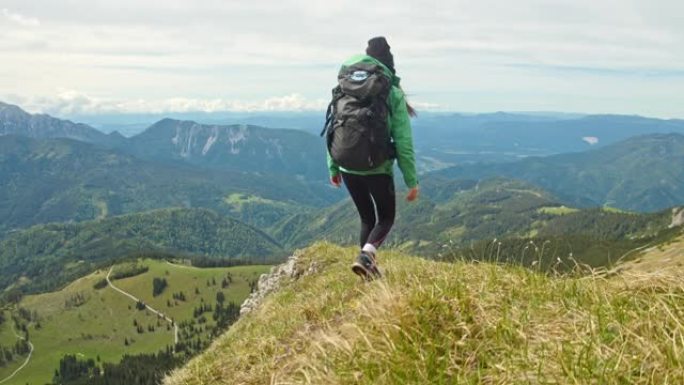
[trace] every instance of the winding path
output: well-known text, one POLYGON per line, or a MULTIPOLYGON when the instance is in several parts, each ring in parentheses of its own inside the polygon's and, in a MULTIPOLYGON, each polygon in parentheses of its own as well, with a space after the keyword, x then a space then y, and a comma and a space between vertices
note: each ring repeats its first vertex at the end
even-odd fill
MULTIPOLYGON (((4 383, 10 380, 19 372, 27 366, 31 359, 34 351, 34 345, 28 340, 29 352, 23 364, 8 376, 0 380, 0 384, 4 383)), ((170 318, 163 313, 153 308, 145 303, 147 309, 161 317, 172 325, 174 326, 174 350, 177 343, 178 343, 178 332, 179 330, 177 324, 170 318)), ((131 294, 120 289, 111 282, 110 277, 113 267, 107 273, 106 280, 109 286, 116 291, 136 302, 144 302, 131 294)), ((12 324, 12 330, 17 338, 24 340, 25 338, 17 333, 12 324)))
POLYGON ((167 260, 166 263, 171 266, 179 268, 192 269, 197 269, 196 267, 192 266, 191 266, 180 264, 173 263, 167 260))
MULTIPOLYGON (((11 379, 20 371, 25 367, 27 366, 32 356, 34 349, 34 348, 33 344, 29 341, 28 340, 29 349, 30 347, 29 353, 26 359, 23 364, 7 377, 1 380, 0 379, 0 383, 3 383, 11 379)), ((12 330, 16 337, 20 339, 25 340, 25 338, 16 333, 15 328, 14 330, 14 325, 12 325, 12 330)))
POLYGON ((174 349, 178 342, 178 327, 176 323, 170 318, 163 313, 153 308, 138 298, 114 285, 110 279, 113 268, 112 266, 107 273, 106 280, 108 284, 111 288, 127 297, 136 302, 140 302, 144 303, 147 309, 161 317, 172 325, 174 326, 174 349))

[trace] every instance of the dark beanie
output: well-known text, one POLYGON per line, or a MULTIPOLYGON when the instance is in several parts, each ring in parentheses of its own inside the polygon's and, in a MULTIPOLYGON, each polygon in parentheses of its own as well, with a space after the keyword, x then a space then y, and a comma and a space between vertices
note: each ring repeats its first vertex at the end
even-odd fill
POLYGON ((368 41, 368 46, 366 49, 366 54, 376 59, 386 66, 390 69, 392 73, 395 73, 393 57, 392 53, 390 51, 390 47, 385 38, 381 36, 379 37, 374 37, 368 41))

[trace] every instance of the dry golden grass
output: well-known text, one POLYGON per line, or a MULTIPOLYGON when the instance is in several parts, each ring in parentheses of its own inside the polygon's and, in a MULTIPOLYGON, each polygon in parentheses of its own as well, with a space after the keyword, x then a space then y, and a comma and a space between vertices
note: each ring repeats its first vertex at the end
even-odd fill
POLYGON ((348 270, 355 251, 327 244, 317 244, 304 251, 298 267, 304 271, 314 262, 322 271, 290 281, 282 290, 270 296, 258 310, 242 318, 206 352, 166 378, 166 385, 193 384, 605 384, 684 384, 684 284, 673 274, 638 274, 604 277, 597 275, 551 276, 518 267, 479 263, 438 263, 389 251, 381 254, 381 264, 385 269, 385 279, 363 284, 348 270))
POLYGON ((676 275, 680 272, 684 272, 684 234, 680 236, 673 238, 666 242, 646 248, 634 258, 618 266, 616 270, 628 274, 634 274, 641 275, 644 273, 649 273, 662 274, 666 269, 668 274, 672 275, 676 275))

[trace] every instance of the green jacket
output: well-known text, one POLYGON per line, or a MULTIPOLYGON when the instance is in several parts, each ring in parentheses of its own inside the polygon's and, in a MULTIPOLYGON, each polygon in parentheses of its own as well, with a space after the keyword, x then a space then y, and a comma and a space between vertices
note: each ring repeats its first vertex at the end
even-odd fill
MULTIPOLYGON (((367 55, 357 55, 352 57, 342 64, 343 67, 352 65, 361 62, 366 62, 376 64, 381 66, 392 80, 393 85, 389 97, 389 101, 391 108, 391 116, 388 122, 390 134, 396 145, 398 166, 402 173, 406 185, 409 189, 415 187, 418 183, 415 161, 415 157, 410 120, 403 91, 399 88, 400 78, 394 75, 389 69, 376 59, 367 55)), ((328 152, 327 161, 329 172, 331 177, 338 175, 340 171, 351 174, 360 175, 371 175, 382 174, 393 175, 393 159, 387 161, 382 165, 374 169, 367 171, 357 171, 345 169, 336 164, 328 152)))

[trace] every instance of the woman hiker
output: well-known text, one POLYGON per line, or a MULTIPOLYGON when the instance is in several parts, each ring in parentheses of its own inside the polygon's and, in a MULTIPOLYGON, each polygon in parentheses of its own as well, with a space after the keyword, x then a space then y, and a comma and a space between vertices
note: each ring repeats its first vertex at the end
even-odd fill
POLYGON ((396 201, 393 177, 393 166, 395 157, 405 183, 409 190, 406 199, 410 202, 416 200, 419 194, 410 116, 416 115, 414 110, 407 102, 394 66, 394 62, 390 47, 384 37, 376 37, 369 40, 365 55, 357 55, 344 62, 339 76, 340 87, 333 91, 333 101, 329 110, 326 125, 328 133, 328 153, 327 160, 331 184, 338 188, 343 181, 359 213, 361 224, 359 243, 362 248, 351 269, 361 277, 368 280, 381 276, 377 263, 378 249, 386 238, 394 222, 396 201), (381 152, 387 149, 386 156, 373 154, 367 155, 358 143, 359 134, 351 141, 353 149, 337 143, 344 140, 344 129, 348 132, 365 132, 371 143, 367 152, 381 152), (373 107, 372 96, 378 89, 381 100, 379 110, 373 107), (382 128, 375 131, 363 131, 372 129, 373 119, 379 120, 382 128), (360 115, 372 116, 367 123, 360 123, 355 120, 360 115), (387 88, 384 94, 382 84, 387 88), (375 164, 372 159, 379 159, 375 164))

